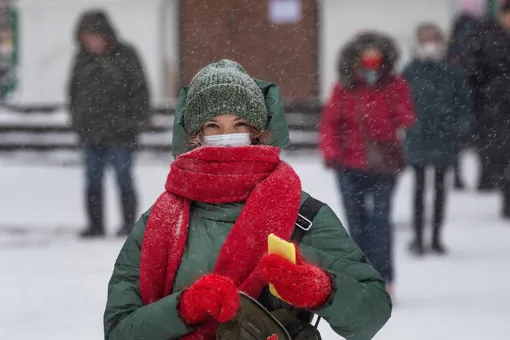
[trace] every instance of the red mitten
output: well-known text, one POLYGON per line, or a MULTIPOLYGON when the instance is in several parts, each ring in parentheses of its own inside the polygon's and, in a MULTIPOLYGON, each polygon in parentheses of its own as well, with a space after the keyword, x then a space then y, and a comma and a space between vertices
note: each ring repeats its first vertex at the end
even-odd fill
POLYGON ((261 261, 261 269, 263 278, 268 282, 273 284, 279 294, 284 300, 297 307, 307 309, 314 309, 323 305, 332 293, 332 282, 330 277, 323 269, 309 264, 303 261, 297 249, 296 250, 296 265, 279 256, 274 254, 270 254, 263 257, 261 261))
POLYGON ((209 274, 202 277, 189 288, 182 293, 179 306, 180 315, 188 325, 193 325, 206 320, 208 317, 212 317, 221 323, 228 321, 234 318, 240 305, 240 300, 238 291, 233 281, 226 277, 215 274, 209 274))

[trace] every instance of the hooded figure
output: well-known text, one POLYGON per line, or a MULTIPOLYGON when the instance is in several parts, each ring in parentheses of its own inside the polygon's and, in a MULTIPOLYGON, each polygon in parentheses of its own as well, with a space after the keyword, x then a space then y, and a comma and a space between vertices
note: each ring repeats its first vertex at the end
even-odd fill
POLYGON ((499 16, 481 21, 476 34, 472 36, 465 53, 466 57, 464 63, 473 84, 475 84, 477 94, 475 103, 477 118, 477 125, 479 153, 482 165, 482 175, 480 181, 480 189, 484 190, 497 188, 503 190, 503 200, 501 210, 503 217, 510 219, 510 96, 507 89, 510 88, 510 1, 503 1, 499 16))
POLYGON ((339 84, 346 89, 353 89, 360 86, 367 85, 359 71, 373 72, 377 72, 379 76, 375 79, 379 85, 391 83, 395 80, 394 71, 395 73, 395 66, 399 57, 399 53, 393 39, 382 34, 371 32, 366 32, 357 36, 343 48, 340 54, 338 65, 339 84), (361 55, 368 49, 372 49, 380 52, 379 58, 371 58, 361 55))
POLYGON ((105 13, 100 11, 90 11, 83 14, 79 21, 76 31, 76 40, 78 47, 69 88, 72 120, 73 125, 85 145, 107 143, 113 142, 125 145, 134 145, 136 137, 140 130, 147 123, 149 106, 148 99, 148 91, 143 70, 138 55, 133 47, 119 40, 105 13))
POLYGON ((174 141, 177 147, 164 192, 136 224, 121 251, 109 284, 107 305, 104 319, 105 339, 214 339, 218 326, 234 319, 240 305, 239 290, 256 299, 269 311, 293 310, 309 316, 312 311, 326 319, 337 333, 349 340, 370 340, 390 317, 391 301, 384 288, 384 282, 355 243, 348 235, 331 209, 319 202, 315 217, 310 219, 309 230, 300 229, 303 235, 296 248, 294 264, 275 254, 267 255, 269 234, 273 233, 285 240, 294 239, 298 211, 310 202, 318 202, 302 191, 299 178, 290 165, 280 160, 280 149, 288 145, 288 134, 283 107, 278 88, 273 84, 252 79, 239 64, 226 59, 204 67, 181 93, 174 121, 174 141), (285 302, 272 295, 267 288, 270 281, 285 302))
POLYGON ((406 130, 406 150, 407 162, 413 167, 415 174, 415 188, 414 219, 415 237, 411 245, 411 250, 417 255, 423 255, 426 249, 423 242, 424 206, 424 192, 426 187, 426 168, 431 167, 435 172, 435 205, 433 223, 433 236, 431 250, 442 255, 447 251, 443 246, 440 233, 444 222, 446 193, 445 176, 448 168, 456 162, 461 144, 461 137, 471 130, 473 123, 471 92, 466 74, 460 66, 444 60, 445 46, 444 36, 440 28, 433 24, 426 23, 419 26, 417 30, 417 42, 416 57, 405 67, 403 74, 410 86, 417 115, 417 124, 406 130))
POLYGON ((381 34, 368 32, 356 37, 344 47, 340 54, 338 83, 334 86, 332 95, 323 110, 320 126, 320 145, 326 165, 336 171, 340 186, 351 235, 379 271, 388 284, 388 290, 393 280, 393 272, 391 256, 391 230, 390 223, 391 201, 397 172, 402 169, 403 154, 399 142, 399 129, 408 127, 414 122, 415 117, 407 82, 395 74, 394 70, 398 55, 395 45, 391 39, 381 34), (371 196, 375 204, 373 210, 368 208, 364 201, 371 196))
MULTIPOLYGON (((447 47, 446 60, 463 68, 467 68, 470 50, 470 46, 473 42, 473 37, 478 36, 479 25, 487 9, 487 0, 462 0, 459 4, 459 14, 454 21, 452 27, 451 38, 447 47)), ((477 88, 476 83, 472 78, 468 78, 469 85, 473 91, 473 110, 477 115, 480 111, 484 93, 477 88)), ((479 187, 481 189, 490 189, 491 185, 494 181, 490 179, 491 175, 488 171, 487 161, 481 156, 482 170, 479 187)), ((460 162, 458 159, 454 164, 454 184, 456 189, 464 189, 465 185, 461 175, 460 162)), ((477 129, 473 129, 470 133, 463 137, 464 144, 473 144, 477 139, 478 133, 477 129)))
POLYGON ((86 178, 86 202, 88 217, 88 225, 82 236, 86 237, 101 236, 105 234, 102 206, 103 173, 108 162, 112 163, 120 190, 123 209, 123 224, 118 234, 123 235, 128 234, 134 222, 136 205, 136 197, 131 174, 132 154, 135 147, 137 136, 147 124, 149 104, 147 87, 144 74, 137 54, 133 48, 119 40, 105 13, 98 11, 88 11, 81 16, 76 31, 76 40, 78 47, 69 86, 70 113, 73 128, 78 135, 85 154, 86 178))

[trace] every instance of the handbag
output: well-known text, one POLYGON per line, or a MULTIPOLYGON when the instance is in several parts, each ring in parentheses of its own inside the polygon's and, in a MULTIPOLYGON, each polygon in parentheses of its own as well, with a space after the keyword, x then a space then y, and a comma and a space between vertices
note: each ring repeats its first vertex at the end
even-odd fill
MULTIPOLYGON (((363 115, 359 108, 359 95, 357 95, 355 105, 355 115, 357 119, 359 127, 359 130, 363 138, 364 146, 369 172, 388 174, 396 174, 405 169, 405 161, 403 149, 399 141, 379 141, 371 137, 365 126, 365 120, 363 115)), ((393 116, 391 120, 396 130, 396 125, 393 116)))

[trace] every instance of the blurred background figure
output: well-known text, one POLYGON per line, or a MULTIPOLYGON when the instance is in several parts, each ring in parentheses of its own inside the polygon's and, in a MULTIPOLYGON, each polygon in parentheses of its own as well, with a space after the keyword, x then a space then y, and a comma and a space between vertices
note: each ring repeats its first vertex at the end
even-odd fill
POLYGON ((461 137, 470 131, 472 123, 472 105, 470 95, 470 90, 464 70, 457 66, 444 61, 446 46, 444 35, 439 27, 431 23, 424 23, 417 28, 417 39, 416 58, 403 70, 403 75, 408 81, 412 91, 413 99, 417 115, 417 124, 406 130, 406 151, 408 164, 412 166, 415 176, 414 201, 414 214, 413 225, 415 233, 410 249, 415 255, 423 255, 425 251, 423 236, 424 222, 424 200, 428 167, 433 168, 435 175, 435 195, 433 221, 433 231, 431 251, 443 255, 446 251, 441 239, 441 231, 444 221, 446 199, 445 178, 448 169, 458 159, 461 137))
POLYGON ((81 235, 85 237, 103 236, 105 232, 103 213, 103 181, 105 166, 110 163, 115 171, 122 204, 123 222, 118 235, 127 235, 134 224, 137 200, 132 177, 133 152, 136 146, 137 136, 147 123, 149 106, 147 86, 139 58, 133 47, 119 41, 105 13, 98 11, 88 11, 82 15, 77 28, 78 51, 76 56, 69 89, 70 109, 73 127, 78 134, 85 154, 86 202, 89 224, 81 235))
POLYGON ((510 173, 509 169, 510 159, 510 96, 509 92, 510 84, 510 1, 504 1, 501 6, 499 15, 482 21, 477 32, 472 36, 470 44, 466 46, 467 50, 465 54, 465 65, 479 93, 484 94, 477 97, 482 102, 475 105, 479 108, 478 117, 478 127, 480 156, 482 160, 482 167, 487 169, 487 185, 482 172, 480 189, 490 189, 496 187, 502 190, 503 198, 501 213, 506 218, 510 218, 510 173))
MULTIPOLYGON (((338 83, 334 87, 332 95, 323 110, 320 127, 320 147, 327 167, 336 170, 350 234, 386 281, 390 292, 394 276, 391 251, 392 233, 390 222, 391 204, 396 178, 396 172, 390 172, 385 169, 371 167, 370 161, 374 151, 373 146, 380 142, 398 143, 398 129, 411 126, 415 119, 407 82, 395 75, 394 70, 398 57, 398 50, 391 39, 377 33, 363 33, 355 38, 345 46, 339 57, 338 83), (369 198, 373 203, 369 206, 369 198)), ((400 157, 399 150, 386 154, 380 149, 379 158, 400 157)), ((400 161, 394 158, 395 164, 400 161)))
MULTIPOLYGON (((487 4, 487 0, 459 0, 459 6, 460 12, 453 22, 450 42, 448 47, 446 56, 447 60, 464 68, 468 67, 468 58, 469 46, 473 41, 473 37, 477 36, 479 31, 479 25, 486 12, 487 4)), ((496 180, 490 170, 490 157, 487 157, 485 153, 484 142, 480 140, 480 134, 479 127, 483 124, 476 124, 475 128, 467 135, 463 137, 464 146, 477 142, 477 146, 483 145, 479 148, 480 164, 480 176, 478 184, 478 190, 491 190, 495 188, 496 180)), ((480 114, 483 108, 482 102, 483 98, 483 93, 477 85, 474 78, 470 77, 469 82, 473 90, 474 110, 477 118, 480 118, 480 114)), ((461 173, 461 163, 459 157, 454 164, 454 184, 457 189, 464 189, 465 185, 461 173)))
MULTIPOLYGON (((447 48, 446 59, 451 62, 457 64, 462 67, 466 67, 465 63, 467 48, 471 42, 471 38, 477 34, 478 30, 478 26, 486 11, 487 5, 487 0, 459 0, 459 15, 453 21, 451 32, 451 38, 447 48)), ((488 172, 488 162, 484 157, 480 157, 481 167, 481 171, 478 188, 482 190, 491 189, 493 180, 490 180, 488 172)), ((460 157, 453 163, 454 175, 454 184, 455 188, 461 190, 465 188, 465 183, 462 176, 460 157)), ((463 137, 463 146, 468 146, 473 144, 477 138, 475 129, 463 137)), ((481 103, 479 96, 483 95, 478 91, 474 91, 474 97, 479 99, 474 103, 481 103)), ((471 83, 473 90, 476 90, 475 84, 471 83)), ((475 112, 479 112, 481 108, 477 106, 475 112)))

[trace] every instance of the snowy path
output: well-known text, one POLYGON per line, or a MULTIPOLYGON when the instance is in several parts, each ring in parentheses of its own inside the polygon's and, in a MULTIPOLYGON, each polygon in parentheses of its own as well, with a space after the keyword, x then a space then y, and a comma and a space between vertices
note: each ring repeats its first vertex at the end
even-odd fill
MULTIPOLYGON (((121 241, 113 239, 93 242, 79 242, 71 235, 85 223, 81 206, 82 180, 81 169, 74 167, 66 168, 11 165, 2 161, 0 183, 0 340, 89 340, 102 338, 102 316, 106 295, 106 287, 121 241), (8 229, 18 230, 18 233, 6 233, 8 229)), ((398 225, 396 254, 398 284, 393 318, 375 339, 382 340, 454 340, 507 339, 508 333, 510 290, 507 285, 510 278, 510 224, 498 220, 499 203, 495 195, 479 195, 475 192, 455 193, 450 197, 445 239, 452 253, 445 259, 434 257, 418 260, 408 257, 405 249, 411 235, 405 225, 410 219, 411 193, 411 180, 409 174, 405 174, 400 182, 395 205, 395 220, 398 225)), ((288 158, 302 177, 305 189, 318 198, 329 203, 337 212, 342 213, 332 174, 324 171, 319 160, 312 158, 288 158)), ((168 166, 144 164, 136 168, 142 207, 148 207, 161 192, 168 166)), ((118 226, 116 192, 109 190, 107 196, 108 223, 112 231, 118 226)), ((472 158, 465 160, 470 182, 474 182, 475 164, 472 158)), ((325 340, 340 339, 323 324, 325 340)), ((108 180, 110 190, 113 179, 109 175, 108 180)))

